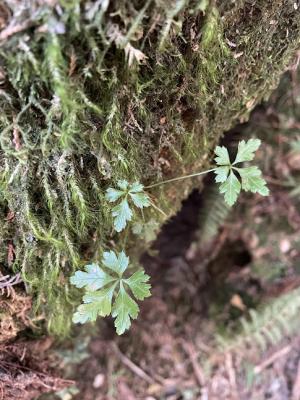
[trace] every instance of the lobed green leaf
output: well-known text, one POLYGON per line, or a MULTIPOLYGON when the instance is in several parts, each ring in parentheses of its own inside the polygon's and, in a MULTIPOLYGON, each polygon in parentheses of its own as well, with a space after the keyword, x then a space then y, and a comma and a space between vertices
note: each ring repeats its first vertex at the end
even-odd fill
POLYGON ((117 182, 117 186, 124 191, 127 191, 129 184, 127 180, 120 180, 117 182))
POLYGON ((228 166, 231 165, 229 154, 227 148, 223 146, 217 146, 215 150, 215 154, 218 156, 214 159, 218 166, 219 165, 224 165, 228 166))
POLYGON ((129 263, 129 259, 123 251, 117 254, 113 251, 108 251, 110 252, 104 252, 103 255, 102 264, 116 273, 121 277, 126 269, 127 269, 129 263))
POLYGON ((258 167, 256 166, 250 166, 252 167, 241 168, 237 169, 241 177, 242 183, 242 189, 246 191, 249 191, 254 193, 258 193, 263 196, 265 196, 269 195, 269 190, 266 185, 266 181, 263 179, 262 174, 258 167))
POLYGON ((269 190, 266 185, 266 183, 262 176, 261 172, 257 166, 238 168, 234 167, 235 164, 253 160, 255 153, 261 144, 260 139, 249 139, 247 142, 243 140, 239 142, 237 154, 233 165, 230 161, 227 149, 223 146, 217 146, 215 152, 217 156, 215 160, 218 166, 214 170, 216 183, 222 183, 219 187, 220 194, 223 192, 226 203, 231 206, 235 203, 239 194, 241 189, 266 196, 269 194, 269 190), (235 174, 234 171, 237 171, 241 179, 241 183, 235 174))
POLYGON ((85 266, 86 272, 82 271, 76 271, 74 275, 70 278, 70 282, 78 288, 82 288, 85 287, 89 290, 93 291, 99 289, 103 287, 107 284, 115 280, 115 279, 105 272, 96 264, 90 264, 85 266))
POLYGON ((233 164, 239 163, 241 162, 250 161, 254 159, 255 153, 260 146, 262 142, 258 139, 250 139, 246 142, 243 140, 239 142, 238 147, 236 158, 233 164))
POLYGON ((130 196, 135 206, 139 208, 149 207, 151 203, 150 202, 149 196, 147 194, 140 192, 142 193, 129 193, 130 196))
POLYGON ((113 221, 114 227, 117 232, 121 232, 126 226, 128 221, 131 221, 133 213, 128 202, 128 198, 133 202, 134 206, 141 209, 147 207, 151 205, 151 203, 148 195, 143 191, 144 187, 141 183, 137 182, 130 184, 125 180, 121 180, 116 184, 120 189, 108 188, 106 191, 105 199, 110 202, 115 202, 121 200, 112 210, 113 221))
POLYGON ((111 250, 103 253, 102 266, 109 269, 117 276, 113 277, 108 274, 96 264, 87 265, 85 268, 87 272, 77 271, 71 279, 71 283, 79 287, 84 287, 88 290, 83 297, 83 304, 79 305, 73 316, 73 322, 82 324, 88 322, 92 322, 96 320, 98 316, 103 317, 107 316, 111 314, 115 318, 115 324, 118 334, 122 334, 130 327, 131 319, 137 318, 139 308, 136 302, 125 289, 124 284, 130 289, 134 297, 139 300, 143 300, 150 295, 150 284, 146 282, 151 278, 142 270, 137 271, 127 279, 122 278, 129 264, 129 260, 124 251, 117 253, 111 250), (118 291, 114 303, 113 300, 117 287, 118 291))
POLYGON ((108 188, 105 196, 106 200, 110 202, 114 202, 118 200, 118 199, 124 195, 124 191, 123 191, 116 189, 112 188, 108 188))
POLYGON ((127 199, 126 197, 123 201, 117 205, 112 209, 112 215, 114 218, 114 227, 117 232, 121 232, 126 226, 127 222, 131 220, 133 215, 132 211, 129 206, 127 199))
POLYGON ((224 193, 224 198, 226 202, 229 206, 232 206, 236 201, 241 190, 241 185, 238 179, 232 170, 231 171, 229 175, 229 176, 225 182, 219 187, 220 193, 224 193))
POLYGON ((134 183, 130 185, 129 193, 130 191, 130 193, 134 193, 143 192, 144 188, 144 187, 141 183, 137 182, 134 182, 134 183))
POLYGON ((230 167, 228 166, 219 166, 221 167, 217 167, 214 172, 215 172, 216 175, 215 180, 218 183, 222 183, 226 181, 230 170, 230 167))
POLYGON ((127 330, 128 330, 131 324, 131 319, 136 319, 138 315, 139 308, 137 304, 128 294, 125 290, 122 283, 121 281, 120 289, 115 302, 112 309, 112 316, 116 318, 115 321, 115 325, 118 336, 122 334, 127 330))
POLYGON ((134 273, 129 279, 125 279, 124 281, 130 288, 135 297, 139 300, 144 300, 144 298, 151 296, 150 290, 151 286, 151 285, 147 283, 150 278, 147 274, 145 274, 144 270, 139 270, 134 273))

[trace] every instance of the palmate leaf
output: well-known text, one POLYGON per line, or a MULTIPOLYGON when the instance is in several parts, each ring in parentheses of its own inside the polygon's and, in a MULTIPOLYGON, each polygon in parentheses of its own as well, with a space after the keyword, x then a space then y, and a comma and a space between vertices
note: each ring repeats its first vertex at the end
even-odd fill
POLYGON ((151 295, 150 291, 149 276, 145 274, 144 270, 140 270, 136 272, 128 278, 123 277, 124 273, 127 269, 129 265, 129 259, 124 252, 116 253, 113 251, 103 252, 102 265, 92 264, 85 267, 86 272, 78 271, 71 277, 71 283, 80 288, 84 287, 87 291, 83 298, 83 304, 79 305, 73 316, 73 323, 81 323, 92 322, 96 320, 98 316, 103 317, 107 316, 111 314, 115 318, 115 326, 118 334, 121 334, 130 327, 131 319, 137 318, 139 307, 127 290, 128 289, 137 300, 143 300, 151 295), (105 268, 109 270, 112 276, 105 271, 105 268))
POLYGON ((150 206, 150 200, 148 195, 144 191, 143 185, 137 182, 130 184, 125 180, 122 180, 117 182, 118 189, 112 188, 107 189, 105 197, 107 201, 112 202, 120 201, 112 210, 112 215, 114 219, 114 227, 117 232, 121 232, 126 226, 128 221, 131 221, 133 213, 128 200, 132 201, 133 205, 138 208, 142 209, 142 208, 150 206))
POLYGON ((251 139, 246 142, 244 141, 239 142, 237 154, 234 162, 232 164, 227 150, 224 146, 217 146, 215 152, 217 156, 215 159, 217 166, 214 171, 215 173, 215 181, 222 184, 219 187, 220 193, 224 194, 224 198, 227 204, 231 206, 235 203, 241 190, 241 189, 265 196, 269 195, 269 190, 266 185, 266 183, 259 168, 255 166, 239 168, 235 167, 236 164, 253 160, 256 151, 262 142, 258 139, 251 139))

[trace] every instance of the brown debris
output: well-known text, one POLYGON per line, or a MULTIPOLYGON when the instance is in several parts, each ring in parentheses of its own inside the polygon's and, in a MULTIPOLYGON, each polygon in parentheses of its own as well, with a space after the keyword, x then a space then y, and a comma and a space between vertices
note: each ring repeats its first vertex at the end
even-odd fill
POLYGON ((183 348, 187 354, 191 362, 194 372, 196 379, 200 386, 204 386, 206 381, 204 373, 202 369, 197 361, 197 352, 192 344, 184 341, 182 341, 182 346, 183 348))
POLYGON ((32 342, 22 342, 22 341, 7 345, 0 345, 0 400, 32 400, 37 398, 40 394, 60 390, 73 384, 73 381, 61 379, 53 375, 47 366, 44 339, 32 342))
POLYGON ((15 252, 14 246, 12 242, 11 241, 8 245, 8 250, 7 263, 9 267, 13 264, 15 252))
POLYGON ((30 312, 32 305, 32 301, 31 297, 24 294, 18 289, 14 290, 13 286, 18 284, 22 281, 19 273, 14 276, 5 275, 1 274, 0 277, 0 289, 1 293, 0 300, 0 344, 5 343, 16 337, 19 332, 27 327, 33 326, 33 323, 30 318, 30 312))
POLYGON ((134 363, 126 356, 121 352, 115 343, 112 343, 112 347, 117 356, 120 358, 121 362, 135 374, 141 378, 142 379, 151 384, 154 383, 154 379, 152 378, 147 374, 138 366, 134 363))
POLYGON ((294 382, 292 393, 292 400, 300 400, 300 361, 299 361, 298 365, 296 378, 294 382))
POLYGON ((72 76, 75 71, 77 64, 77 58, 74 50, 72 47, 72 51, 70 57, 69 66, 68 75, 69 77, 72 76))
POLYGON ((15 216, 15 213, 11 210, 10 209, 7 215, 6 220, 6 221, 10 222, 14 220, 15 216))
POLYGON ((19 130, 16 124, 13 129, 13 143, 15 147, 15 150, 18 151, 20 150, 22 146, 21 145, 20 137, 19 132, 19 130))
POLYGON ((9 21, 10 15, 10 11, 7 6, 3 3, 0 3, 0 30, 4 29, 7 24, 8 19, 9 21))
POLYGON ((6 40, 10 37, 27 29, 33 25, 33 22, 29 19, 17 24, 8 25, 5 29, 3 29, 0 33, 0 42, 2 42, 6 40))

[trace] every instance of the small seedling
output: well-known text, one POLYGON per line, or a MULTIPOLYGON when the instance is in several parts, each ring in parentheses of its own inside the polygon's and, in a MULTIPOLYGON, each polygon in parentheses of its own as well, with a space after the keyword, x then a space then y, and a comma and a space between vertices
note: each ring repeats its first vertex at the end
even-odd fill
POLYGON ((255 153, 261 145, 261 141, 258 139, 251 139, 246 142, 244 140, 239 142, 237 154, 233 163, 231 162, 227 148, 223 146, 217 146, 215 150, 215 159, 216 165, 214 168, 192 174, 174 178, 145 187, 145 189, 149 189, 155 187, 180 180, 191 178, 213 172, 216 174, 215 181, 221 184, 218 189, 224 196, 226 202, 230 207, 235 203, 241 190, 241 189, 266 196, 269 194, 269 189, 267 188, 265 180, 263 179, 261 170, 257 166, 243 167, 236 166, 244 162, 253 161, 255 153))
MULTIPOLYGON (((83 323, 96 320, 98 316, 104 317, 111 314, 115 319, 116 330, 119 335, 123 334, 131 325, 131 319, 136 319, 139 311, 138 305, 134 299, 143 300, 151 295, 150 291, 149 276, 141 269, 136 272, 128 278, 124 278, 123 274, 128 269, 129 259, 123 251, 117 254, 113 251, 104 252, 101 266, 94 264, 86 265, 85 271, 76 271, 71 278, 71 283, 79 288, 85 288, 86 292, 83 298, 83 303, 78 308, 73 317, 74 323, 83 323)), ((215 158, 216 166, 212 169, 174 178, 145 187, 141 183, 137 182, 131 184, 124 179, 117 182, 117 188, 107 188, 105 199, 110 203, 117 203, 112 209, 113 225, 117 233, 121 232, 131 220, 136 210, 151 206, 157 210, 162 211, 150 201, 150 197, 145 191, 161 185, 206 174, 211 172, 215 172, 215 181, 220 184, 219 190, 224 196, 225 201, 230 207, 235 203, 241 190, 248 191, 266 196, 270 194, 261 171, 257 166, 244 166, 240 164, 254 160, 255 153, 261 145, 261 141, 257 139, 251 139, 246 142, 244 140, 239 142, 236 156, 233 162, 231 162, 227 148, 223 146, 217 146, 215 150, 215 158)), ((137 235, 142 236, 143 226, 136 222, 132 229, 137 235)))
POLYGON ((112 208, 112 215, 114 219, 114 227, 117 232, 121 232, 125 228, 128 221, 131 221, 133 215, 133 211, 130 207, 128 200, 130 199, 134 205, 136 207, 141 209, 145 207, 149 207, 151 203, 149 197, 143 190, 144 186, 138 182, 130 184, 125 180, 121 180, 117 182, 118 189, 112 188, 108 188, 106 192, 106 200, 112 203, 119 201, 119 202, 116 206, 112 208))
POLYGON ((243 167, 237 167, 238 164, 253 160, 255 153, 260 146, 261 141, 257 139, 251 139, 247 142, 243 141, 239 142, 237 154, 233 163, 231 163, 228 151, 224 146, 217 146, 215 152, 217 156, 215 159, 217 166, 214 170, 216 175, 215 180, 217 183, 221 183, 219 190, 224 196, 226 203, 231 206, 235 203, 241 190, 241 189, 266 196, 269 194, 269 190, 266 185, 266 181, 263 179, 261 170, 257 166, 243 167), (241 180, 238 179, 237 172, 241 180))

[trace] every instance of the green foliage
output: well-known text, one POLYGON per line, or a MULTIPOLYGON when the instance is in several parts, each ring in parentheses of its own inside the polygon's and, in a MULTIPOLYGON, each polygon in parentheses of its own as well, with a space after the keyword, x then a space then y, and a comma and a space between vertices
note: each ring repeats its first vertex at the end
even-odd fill
POLYGON ((247 142, 243 141, 239 142, 237 154, 233 163, 231 163, 228 151, 226 147, 217 146, 215 150, 216 155, 215 159, 217 167, 212 169, 163 181, 149 186, 146 188, 151 188, 168 183, 171 183, 180 180, 196 177, 210 172, 214 172, 216 176, 215 181, 221 184, 219 188, 220 193, 224 195, 225 202, 231 207, 236 201, 241 190, 250 191, 254 193, 258 193, 266 197, 269 193, 265 180, 261 177, 262 173, 257 166, 245 167, 236 167, 237 164, 253 160, 255 151, 259 148, 261 141, 258 139, 251 139, 247 142))
MULTIPOLYGON (((128 278, 123 277, 124 272, 126 271, 129 265, 129 260, 124 251, 117 254, 113 251, 103 253, 101 268, 98 264, 90 264, 85 266, 85 271, 76 271, 74 275, 70 278, 70 283, 79 288, 85 288, 86 293, 83 297, 83 303, 77 309, 73 316, 73 322, 82 324, 90 321, 95 322, 98 316, 105 317, 111 314, 115 319, 115 324, 116 330, 119 335, 123 334, 131 326, 131 319, 136 319, 138 315, 139 309, 138 305, 125 288, 129 288, 134 297, 138 300, 143 300, 150 295, 150 285, 148 284, 149 276, 145 274, 143 270, 137 271, 128 278)), ((129 205, 128 199, 137 208, 142 209, 151 205, 149 196, 144 191, 143 185, 137 182, 130 185, 127 180, 119 180, 117 183, 118 189, 108 187, 105 197, 109 203, 119 202, 112 209, 112 215, 114 218, 114 227, 117 232, 123 231, 128 221, 131 221, 133 213, 129 205)), ((142 235, 143 226, 137 233, 142 235)))
POLYGON ((291 145, 291 148, 294 153, 300 153, 300 139, 296 139, 298 140, 294 140, 292 141, 290 147, 291 145))
POLYGON ((241 328, 239 332, 229 338, 220 336, 218 339, 222 349, 228 351, 236 351, 248 349, 252 351, 258 348, 264 351, 270 344, 275 345, 279 343, 281 339, 294 333, 299 330, 300 324, 299 316, 300 308, 300 291, 299 288, 283 295, 257 310, 250 310, 249 318, 242 317, 241 322, 241 328))
POLYGON ((250 191, 254 193, 258 193, 263 196, 268 196, 269 194, 269 190, 266 186, 266 182, 265 181, 262 177, 262 173, 257 166, 253 166, 251 167, 241 168, 237 168, 242 180, 242 188, 246 191, 250 191))
POLYGON ((128 288, 137 300, 143 300, 151 295, 150 291, 149 276, 145 274, 144 270, 138 270, 129 277, 125 279, 124 274, 129 265, 129 259, 123 251, 117 254, 113 251, 103 253, 101 267, 97 264, 93 264, 85 266, 85 271, 76 271, 74 275, 70 278, 71 283, 79 288, 85 288, 86 292, 83 298, 83 304, 79 305, 78 309, 73 316, 73 322, 82 324, 90 321, 95 322, 98 316, 105 317, 111 314, 115 319, 115 324, 116 330, 119 335, 123 334, 131 326, 131 319, 137 319, 139 308, 136 302, 128 292, 128 288))
POLYGON ((239 142, 238 147, 237 154, 235 160, 233 164, 237 164, 238 163, 247 161, 251 161, 254 159, 255 153, 261 145, 261 141, 258 139, 250 139, 246 142, 243 140, 239 142))
MULTIPOLYGON (((73 323, 83 323, 96 320, 98 316, 104 317, 111 314, 115 319, 115 326, 118 334, 122 334, 130 327, 131 319, 137 318, 139 309, 137 303, 129 295, 125 288, 127 285, 136 299, 141 300, 150 295, 150 286, 147 282, 149 278, 143 271, 137 271, 129 279, 124 279, 123 275, 128 267, 129 260, 123 251, 117 255, 114 251, 103 252, 102 267, 96 264, 87 264, 84 271, 76 271, 69 281, 78 288, 84 288, 88 291, 83 297, 83 303, 78 308, 73 317, 73 323), (116 299, 112 305, 114 295, 116 299), (114 274, 109 274, 107 270, 114 274), (116 289, 118 293, 115 295, 116 289)), ((215 160, 218 166, 214 169, 164 181, 148 186, 150 188, 179 180, 186 179, 213 171, 216 175, 216 182, 222 183, 219 189, 220 193, 224 193, 225 205, 224 209, 234 204, 241 189, 259 193, 267 196, 268 190, 257 166, 238 168, 233 166, 239 163, 253 160, 255 152, 260 145, 260 141, 252 138, 247 142, 243 141, 239 142, 238 151, 234 163, 231 164, 228 150, 224 147, 217 146, 215 152, 217 156, 215 160), (242 182, 241 184, 234 171, 238 171, 242 182)), ((130 183, 126 180, 119 180, 116 188, 107 188, 105 198, 110 203, 118 203, 112 208, 113 224, 116 232, 121 232, 132 219, 133 213, 130 204, 139 209, 153 205, 144 190, 144 186, 138 182, 130 183)), ((155 221, 151 220, 145 224, 135 223, 132 228, 134 233, 146 240, 155 228, 155 221)))
POLYGON ((112 215, 114 219, 114 227, 117 232, 121 232, 125 228, 128 221, 131 221, 133 214, 132 210, 129 205, 128 200, 129 198, 134 206, 141 209, 145 207, 149 207, 151 203, 148 195, 144 191, 144 186, 137 182, 130 184, 125 180, 120 180, 116 183, 119 189, 108 188, 106 192, 106 200, 113 203, 119 200, 120 201, 112 210, 112 215))
POLYGON ((203 246, 207 245, 208 242, 214 238, 218 231, 229 215, 231 208, 225 201, 224 198, 220 193, 218 187, 214 185, 215 186, 209 186, 205 191, 204 201, 202 206, 200 210, 199 221, 199 229, 197 232, 197 246, 201 245, 203 246))
MULTIPOLYGON (((104 200, 105 189, 119 179, 142 178, 144 183, 163 178, 164 169, 160 167, 162 158, 169 165, 171 174, 204 167, 207 154, 225 131, 239 118, 246 119, 252 107, 272 90, 277 79, 288 63, 294 50, 298 48, 300 32, 300 14, 280 0, 259 1, 259 12, 254 12, 251 18, 240 18, 248 11, 246 2, 236 2, 229 8, 225 2, 196 1, 146 1, 132 0, 84 2, 61 1, 58 13, 55 2, 25 1, 16 2, 4 0, 5 29, 1 32, 0 65, 0 148, 0 213, 3 223, 0 229, 0 261, 7 269, 7 242, 14 237, 15 257, 13 268, 21 272, 35 300, 35 311, 45 315, 50 332, 60 336, 69 334, 71 312, 79 294, 64 279, 77 269, 84 250, 93 257, 99 247, 107 247, 112 240, 111 209, 104 200), (14 220, 6 221, 8 209, 17 216, 14 220), (264 28, 274 20, 278 22, 275 30, 264 28), (236 41, 237 48, 228 46, 229 41, 236 41), (240 33, 236 39, 237 28, 240 33)), ((179 209, 183 196, 193 185, 187 181, 184 187, 179 186, 178 196, 170 196, 168 190, 152 191, 159 205, 173 213, 179 209)), ((128 231, 128 243, 135 240, 128 231)))
POLYGON ((147 243, 149 243, 153 241, 156 237, 159 230, 159 225, 158 221, 152 218, 148 221, 143 223, 144 222, 137 222, 133 224, 132 228, 132 232, 147 243))
POLYGON ((266 186, 266 183, 262 176, 262 173, 257 166, 243 167, 236 167, 237 164, 253 160, 255 153, 260 146, 261 142, 259 139, 249 139, 247 142, 243 141, 239 142, 237 153, 234 162, 231 163, 228 151, 224 146, 217 146, 215 152, 216 155, 215 160, 218 166, 215 170, 216 175, 215 180, 217 183, 221 183, 219 190, 224 196, 226 202, 230 207, 235 203, 241 190, 249 191, 253 193, 258 193, 265 197, 269 194, 269 190, 266 186), (238 178, 239 175, 241 182, 238 178), (238 172, 238 176, 237 176, 236 172, 238 172))
POLYGON ((101 288, 107 284, 113 281, 113 278, 102 270, 101 270, 97 264, 92 264, 85 267, 86 272, 80 271, 76 271, 74 275, 70 279, 71 283, 77 287, 82 288, 84 287, 92 291, 96 290, 101 288))
POLYGON ((237 199, 241 189, 241 185, 238 179, 232 170, 231 170, 225 180, 220 187, 220 193, 223 193, 226 203, 231 206, 235 203, 237 199))

